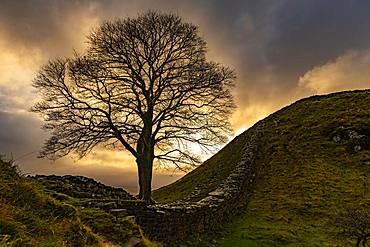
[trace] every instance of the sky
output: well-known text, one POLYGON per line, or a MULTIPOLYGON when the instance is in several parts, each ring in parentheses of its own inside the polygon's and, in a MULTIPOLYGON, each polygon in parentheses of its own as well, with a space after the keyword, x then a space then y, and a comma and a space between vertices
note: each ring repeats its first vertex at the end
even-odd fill
MULTIPOLYGON (((31 84, 40 67, 51 59, 71 56, 74 50, 83 52, 87 34, 105 20, 132 17, 149 9, 178 14, 185 21, 199 26, 200 34, 208 44, 208 59, 221 63, 234 69, 237 75, 234 95, 237 106, 235 113, 230 120, 236 134, 240 133, 261 119, 275 111, 301 98, 316 94, 324 94, 337 91, 370 88, 370 0, 261 0, 257 1, 253 0, 144 0, 66 1, 48 0, 0 0, 0 153, 14 159, 24 174, 72 174, 89 176, 108 184, 116 186, 122 186, 132 192, 137 190, 136 166, 133 158, 124 152, 97 150, 80 161, 72 157, 66 157, 54 162, 36 157, 38 152, 48 135, 40 129, 42 122, 38 116, 28 110, 38 97, 31 84)), ((171 169, 156 168, 154 172, 153 188, 170 183, 185 174, 171 169)))

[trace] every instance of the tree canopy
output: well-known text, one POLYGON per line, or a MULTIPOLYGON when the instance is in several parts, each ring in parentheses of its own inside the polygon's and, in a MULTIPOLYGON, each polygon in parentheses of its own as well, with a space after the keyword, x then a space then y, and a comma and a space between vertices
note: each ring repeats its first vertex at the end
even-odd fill
POLYGON ((235 106, 230 90, 234 83, 235 76, 233 70, 206 59, 206 42, 200 37, 197 25, 184 22, 178 15, 149 11, 136 17, 105 22, 91 32, 88 38, 86 51, 82 54, 76 54, 70 58, 56 59, 43 66, 32 84, 40 92, 41 100, 31 109, 44 117, 45 123, 43 127, 51 133, 40 154, 44 156, 57 158, 75 151, 81 158, 98 145, 109 147, 123 147, 136 158, 139 173, 140 197, 144 194, 143 187, 150 187, 153 161, 156 159, 163 163, 172 164, 179 168, 199 164, 200 158, 192 152, 191 145, 197 144, 206 150, 212 149, 215 145, 224 143, 231 132, 229 118, 235 106), (150 176, 149 185, 143 185, 145 178, 150 176))

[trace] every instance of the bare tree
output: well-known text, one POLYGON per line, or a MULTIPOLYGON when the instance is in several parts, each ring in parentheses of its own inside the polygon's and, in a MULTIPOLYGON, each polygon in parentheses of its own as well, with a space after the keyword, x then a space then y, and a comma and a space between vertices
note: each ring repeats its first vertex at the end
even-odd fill
POLYGON ((228 119, 234 108, 234 103, 230 90, 234 83, 235 76, 233 71, 216 63, 207 61, 206 56, 206 42, 198 35, 198 27, 192 24, 183 22, 179 16, 149 11, 137 17, 103 23, 88 36, 88 47, 83 55, 75 54, 74 58, 58 59, 51 61, 41 69, 34 81, 33 86, 37 88, 43 99, 31 109, 43 116, 45 121, 43 128, 51 132, 51 136, 46 142, 40 154, 44 157, 58 158, 75 151, 81 158, 98 145, 117 147, 123 147, 135 157, 138 169, 140 191, 139 198, 147 201, 151 201, 151 185, 153 162, 156 159, 165 164, 171 163, 179 168, 200 163, 198 158, 191 150, 191 144, 196 144, 207 150, 226 141, 231 130, 228 119))

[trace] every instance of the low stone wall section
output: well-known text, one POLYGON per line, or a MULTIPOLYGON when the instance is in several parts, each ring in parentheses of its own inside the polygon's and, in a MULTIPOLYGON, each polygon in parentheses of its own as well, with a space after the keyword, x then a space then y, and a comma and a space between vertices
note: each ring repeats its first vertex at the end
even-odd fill
POLYGON ((201 233, 209 230, 236 214, 245 206, 254 187, 255 181, 255 164, 257 157, 257 152, 259 148, 263 131, 264 121, 260 121, 251 128, 252 133, 249 139, 244 146, 242 157, 230 175, 221 183, 217 189, 209 193, 208 196, 197 202, 183 202, 164 204, 157 204, 148 206, 128 207, 128 213, 136 216, 136 222, 140 225, 144 232, 150 239, 167 243, 171 243, 189 238, 192 235, 201 233))

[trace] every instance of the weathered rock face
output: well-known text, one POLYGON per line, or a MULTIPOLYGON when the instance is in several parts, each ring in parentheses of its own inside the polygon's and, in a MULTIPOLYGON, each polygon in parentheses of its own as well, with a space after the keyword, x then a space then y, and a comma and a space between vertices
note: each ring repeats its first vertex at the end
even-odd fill
MULTIPOLYGON (((178 202, 166 204, 158 204, 147 206, 128 207, 128 213, 136 216, 136 220, 148 237, 154 240, 161 241, 170 245, 175 241, 187 239, 190 235, 201 233, 211 229, 238 212, 246 204, 255 184, 255 163, 264 125, 263 120, 250 129, 253 133, 243 149, 243 154, 241 159, 233 171, 223 182, 217 189, 211 192, 204 198, 196 202, 187 202, 184 200, 178 202)), ((197 190, 193 192, 197 195, 197 190)))
POLYGON ((64 175, 66 176, 46 175, 37 175, 31 178, 35 179, 43 185, 47 190, 51 190, 56 192, 61 193, 77 198, 88 198, 93 199, 106 198, 124 200, 136 200, 133 196, 121 188, 117 188, 105 185, 90 178, 80 176, 64 175))

